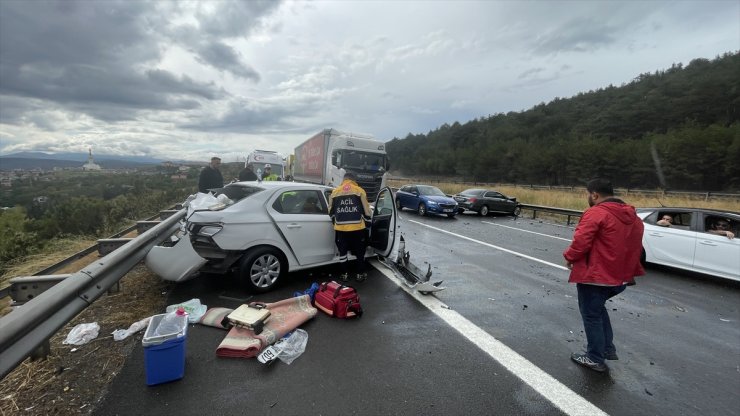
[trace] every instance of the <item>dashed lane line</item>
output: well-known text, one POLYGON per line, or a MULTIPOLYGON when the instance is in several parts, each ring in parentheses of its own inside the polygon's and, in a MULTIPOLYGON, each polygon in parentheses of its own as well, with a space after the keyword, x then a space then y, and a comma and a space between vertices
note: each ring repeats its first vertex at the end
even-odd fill
POLYGON ((432 226, 413 220, 408 220, 408 221, 434 230, 440 232, 447 234, 482 245, 520 257, 563 270, 568 271, 567 267, 546 261, 495 245, 478 240, 445 230, 432 226))
POLYGON ((564 238, 536 232, 514 227, 503 225, 497 223, 486 221, 482 221, 482 223, 501 227, 519 231, 524 232, 530 233, 542 236, 561 240, 570 242, 572 240, 564 238))

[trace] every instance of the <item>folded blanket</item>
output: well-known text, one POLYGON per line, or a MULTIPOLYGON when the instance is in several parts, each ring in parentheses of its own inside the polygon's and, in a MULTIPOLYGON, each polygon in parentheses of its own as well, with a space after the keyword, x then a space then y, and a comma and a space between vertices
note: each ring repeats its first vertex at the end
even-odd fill
MULTIPOLYGON (((257 336, 253 331, 245 328, 237 327, 230 328, 227 335, 218 347, 216 351, 217 356, 249 358, 257 355, 267 346, 272 344, 289 332, 293 330, 316 315, 317 311, 311 304, 309 294, 266 304, 272 315, 265 324, 263 331, 257 336)), ((226 329, 222 324, 223 318, 233 310, 226 308, 210 308, 200 320, 200 324, 226 329)))

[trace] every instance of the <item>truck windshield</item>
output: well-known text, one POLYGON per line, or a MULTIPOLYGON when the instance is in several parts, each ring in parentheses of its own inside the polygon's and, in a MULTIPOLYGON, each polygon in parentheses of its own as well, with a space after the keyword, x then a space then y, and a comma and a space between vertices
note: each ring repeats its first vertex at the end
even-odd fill
POLYGON ((352 168, 360 170, 381 171, 385 171, 385 154, 371 153, 349 150, 345 150, 343 153, 342 167, 348 168, 352 168))

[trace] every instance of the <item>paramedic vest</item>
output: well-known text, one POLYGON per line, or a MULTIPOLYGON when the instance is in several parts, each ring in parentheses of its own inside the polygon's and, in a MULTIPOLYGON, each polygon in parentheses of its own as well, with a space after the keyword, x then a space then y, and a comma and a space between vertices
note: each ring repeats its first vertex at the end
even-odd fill
POLYGON ((342 182, 342 184, 333 191, 330 198, 330 214, 334 223, 334 229, 337 231, 355 231, 365 229, 365 220, 370 221, 370 212, 365 191, 353 181, 348 179, 342 182))

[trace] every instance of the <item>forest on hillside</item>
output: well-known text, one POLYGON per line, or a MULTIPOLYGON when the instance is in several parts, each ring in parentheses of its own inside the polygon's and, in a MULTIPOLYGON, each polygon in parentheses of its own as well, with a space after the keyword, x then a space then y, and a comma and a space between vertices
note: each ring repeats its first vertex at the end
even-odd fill
POLYGON ((694 59, 687 65, 675 64, 669 69, 639 75, 630 83, 582 93, 570 98, 558 98, 525 111, 496 114, 462 123, 445 124, 425 134, 408 134, 404 139, 395 138, 386 144, 393 171, 405 176, 434 176, 476 181, 568 186, 581 185, 589 179, 598 176, 610 178, 617 187, 713 191, 740 191, 740 53, 734 51, 712 60, 694 59))

